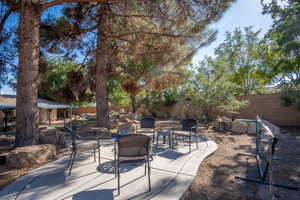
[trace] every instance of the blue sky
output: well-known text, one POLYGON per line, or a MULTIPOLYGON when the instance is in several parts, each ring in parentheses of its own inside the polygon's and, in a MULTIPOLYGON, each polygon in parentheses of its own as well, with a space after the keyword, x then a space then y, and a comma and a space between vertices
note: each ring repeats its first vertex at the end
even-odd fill
MULTIPOLYGON (((210 45, 199 50, 192 60, 195 65, 198 61, 203 59, 205 55, 206 56, 214 56, 214 50, 225 38, 225 32, 227 31, 232 32, 236 27, 241 27, 253 26, 255 30, 261 30, 261 37, 268 31, 272 24, 272 20, 270 16, 261 14, 262 10, 262 6, 260 4, 260 0, 237 0, 229 9, 217 23, 211 25, 211 28, 218 30, 217 39, 212 43, 210 45)), ((3 94, 14 93, 10 88, 4 87, 0 92, 3 94)), ((46 10, 50 13, 53 12, 57 12, 59 8, 57 7, 50 10, 46 10)))
POLYGON ((214 56, 214 50, 218 45, 224 41, 225 37, 225 32, 227 31, 232 32, 236 27, 241 27, 253 26, 254 30, 261 30, 261 36, 263 36, 269 29, 271 27, 272 21, 271 17, 268 15, 261 15, 262 10, 262 6, 260 4, 260 0, 237 0, 224 14, 222 18, 216 23, 211 25, 211 29, 212 28, 218 31, 217 38, 215 41, 208 46, 201 49, 196 54, 193 59, 193 63, 196 64, 206 56, 214 56))

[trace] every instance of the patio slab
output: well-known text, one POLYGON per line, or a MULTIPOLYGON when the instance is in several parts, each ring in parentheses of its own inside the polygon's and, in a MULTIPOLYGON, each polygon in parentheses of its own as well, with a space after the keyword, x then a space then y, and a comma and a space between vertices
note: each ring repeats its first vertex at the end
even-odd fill
POLYGON ((24 200, 43 199, 59 200, 66 199, 80 200, 99 199, 104 199, 106 200, 115 199, 119 200, 124 199, 180 199, 188 188, 192 182, 202 161, 216 150, 217 146, 215 142, 202 137, 197 150, 194 144, 193 151, 188 154, 188 146, 180 146, 174 150, 167 148, 167 145, 154 148, 154 157, 151 163, 151 179, 152 191, 147 193, 148 183, 147 176, 144 176, 144 166, 140 164, 121 164, 121 194, 118 196, 117 185, 117 180, 114 175, 112 146, 101 147, 101 165, 98 167, 98 161, 94 162, 92 152, 80 153, 74 165, 71 176, 68 176, 67 162, 69 157, 67 156, 46 165, 33 171, 11 184, 0 192, 0 200, 20 199, 24 200))

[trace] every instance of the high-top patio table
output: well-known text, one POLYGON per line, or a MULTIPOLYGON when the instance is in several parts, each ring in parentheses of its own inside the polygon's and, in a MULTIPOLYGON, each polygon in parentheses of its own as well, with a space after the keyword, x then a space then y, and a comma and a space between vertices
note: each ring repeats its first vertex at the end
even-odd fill
POLYGON ((99 161, 99 165, 101 164, 101 160, 99 159, 101 159, 100 152, 103 140, 104 141, 113 141, 115 143, 113 136, 113 135, 109 130, 105 131, 103 127, 91 127, 91 131, 95 133, 95 135, 97 135, 97 139, 99 148, 98 153, 99 161), (102 133, 100 134, 96 134, 98 133, 102 133))
POLYGON ((156 146, 158 146, 158 141, 160 136, 164 137, 163 138, 163 144, 165 144, 165 140, 167 136, 168 138, 170 150, 171 149, 173 148, 173 131, 168 129, 164 129, 162 130, 161 130, 157 132, 156 141, 156 146))
MULTIPOLYGON (((195 135, 193 135, 193 133, 189 131, 177 130, 173 130, 173 134, 175 138, 176 142, 176 145, 178 145, 178 137, 188 137, 189 141, 189 152, 191 152, 191 142, 193 137, 198 137, 195 135)), ((196 139, 196 140, 197 150, 198 148, 198 139, 196 139)))

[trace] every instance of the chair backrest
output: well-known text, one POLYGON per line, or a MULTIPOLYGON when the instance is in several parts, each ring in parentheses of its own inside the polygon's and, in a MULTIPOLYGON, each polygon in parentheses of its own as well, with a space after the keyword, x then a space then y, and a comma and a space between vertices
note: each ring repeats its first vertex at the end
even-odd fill
POLYGON ((182 121, 181 120, 182 129, 183 131, 187 131, 196 132, 197 128, 197 121, 193 119, 186 119, 182 121))
POLYGON ((93 131, 82 131, 80 132, 75 130, 70 127, 65 127, 65 130, 71 134, 72 142, 73 147, 77 148, 76 140, 87 140, 85 141, 92 140, 97 140, 99 136, 93 131))
POLYGON ((142 118, 140 121, 140 128, 155 128, 155 119, 151 117, 144 117, 146 118, 142 118))
POLYGON ((117 140, 118 148, 118 156, 121 157, 134 157, 149 156, 151 145, 151 137, 147 136, 148 135, 135 134, 131 134, 129 135, 119 136, 121 137, 117 140))

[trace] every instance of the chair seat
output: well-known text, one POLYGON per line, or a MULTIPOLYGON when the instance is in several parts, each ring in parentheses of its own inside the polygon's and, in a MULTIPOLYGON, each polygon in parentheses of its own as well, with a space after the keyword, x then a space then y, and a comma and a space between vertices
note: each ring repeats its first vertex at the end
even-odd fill
POLYGON ((175 135, 180 136, 190 136, 191 134, 191 132, 187 131, 175 130, 174 133, 175 135))
POLYGON ((122 161, 120 162, 125 161, 130 161, 130 160, 134 161, 137 160, 135 161, 140 160, 146 160, 147 158, 147 156, 138 156, 136 157, 119 157, 119 161, 122 161))
POLYGON ((161 130, 159 131, 158 131, 157 135, 160 136, 170 136, 171 134, 171 130, 161 130))
POLYGON ((151 136, 156 133, 152 130, 154 129, 150 129, 144 128, 142 129, 140 129, 135 132, 138 134, 142 134, 146 135, 151 136))
POLYGON ((146 132, 153 133, 153 128, 141 128, 137 130, 137 133, 146 132))
POLYGON ((76 142, 77 149, 81 150, 86 149, 98 148, 97 147, 98 144, 97 140, 82 141, 78 140, 76 142))

